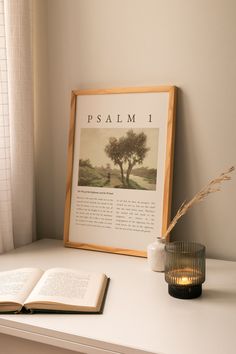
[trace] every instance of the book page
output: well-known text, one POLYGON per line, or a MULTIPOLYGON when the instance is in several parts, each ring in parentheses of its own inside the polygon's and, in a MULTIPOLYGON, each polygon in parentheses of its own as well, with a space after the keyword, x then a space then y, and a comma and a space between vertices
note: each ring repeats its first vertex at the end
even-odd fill
POLYGON ((39 269, 33 268, 21 268, 16 270, 5 271, 0 273, 0 303, 6 303, 15 302, 23 305, 25 300, 35 285, 42 275, 43 271, 39 269))
POLYGON ((104 274, 91 273, 85 272, 79 272, 74 270, 62 268, 53 268, 46 271, 26 301, 27 304, 45 302, 66 304, 71 306, 96 307, 105 276, 104 274))

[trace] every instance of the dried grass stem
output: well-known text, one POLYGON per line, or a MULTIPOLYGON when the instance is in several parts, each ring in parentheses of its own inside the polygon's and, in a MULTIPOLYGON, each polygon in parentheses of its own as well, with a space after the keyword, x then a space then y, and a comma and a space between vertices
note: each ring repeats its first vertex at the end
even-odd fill
POLYGON ((182 203, 175 216, 172 220, 163 236, 161 237, 167 239, 169 234, 176 224, 181 217, 195 204, 203 200, 210 194, 215 192, 220 191, 221 182, 226 181, 231 179, 230 173, 232 173, 235 169, 234 165, 226 171, 222 173, 216 178, 212 180, 193 197, 190 201, 186 202, 186 201, 182 203))

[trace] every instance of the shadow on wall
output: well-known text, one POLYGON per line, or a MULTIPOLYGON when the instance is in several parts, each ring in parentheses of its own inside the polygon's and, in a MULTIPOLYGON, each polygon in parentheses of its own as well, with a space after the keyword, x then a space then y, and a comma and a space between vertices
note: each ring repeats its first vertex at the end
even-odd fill
MULTIPOLYGON (((188 94, 178 87, 177 94, 176 129, 175 140, 174 163, 173 180, 172 203, 172 215, 171 219, 174 217, 178 209, 183 202, 193 197, 193 190, 198 191, 202 187, 200 181, 199 177, 195 172, 200 162, 198 155, 197 146, 199 139, 194 131, 193 114, 188 94)), ((197 223, 206 223, 206 217, 203 213, 200 218, 198 214, 191 210, 190 213, 186 214, 177 224, 173 230, 171 236, 171 240, 190 240, 194 241, 197 238, 199 242, 199 237, 195 237, 193 225, 197 223)), ((205 240, 205 234, 200 236, 205 240)))

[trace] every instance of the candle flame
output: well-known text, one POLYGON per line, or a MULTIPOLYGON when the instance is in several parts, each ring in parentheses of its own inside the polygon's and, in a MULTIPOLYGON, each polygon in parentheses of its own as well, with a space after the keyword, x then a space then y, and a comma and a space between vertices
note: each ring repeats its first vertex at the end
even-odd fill
POLYGON ((191 279, 190 279, 187 277, 182 277, 178 279, 177 282, 179 285, 187 285, 191 284, 191 279))
POLYGON ((202 273, 193 269, 189 268, 186 268, 182 269, 176 269, 169 272, 167 272, 166 276, 168 276, 169 280, 168 282, 172 284, 181 285, 185 286, 186 285, 195 285, 201 283, 202 275, 202 273))

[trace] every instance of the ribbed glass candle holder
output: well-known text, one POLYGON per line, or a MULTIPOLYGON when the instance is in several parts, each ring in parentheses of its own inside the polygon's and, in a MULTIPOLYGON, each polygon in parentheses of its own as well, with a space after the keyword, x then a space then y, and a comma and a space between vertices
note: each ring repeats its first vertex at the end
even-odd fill
POLYGON ((165 248, 166 252, 165 271, 165 279, 168 284, 168 290, 170 295, 174 297, 184 299, 188 299, 195 298, 200 296, 202 292, 202 284, 205 280, 205 246, 197 243, 185 241, 177 241, 168 243, 165 248))

